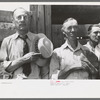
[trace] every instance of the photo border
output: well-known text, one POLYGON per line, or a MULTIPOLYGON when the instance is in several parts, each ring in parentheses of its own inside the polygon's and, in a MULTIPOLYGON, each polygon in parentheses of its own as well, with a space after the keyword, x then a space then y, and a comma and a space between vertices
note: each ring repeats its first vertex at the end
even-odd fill
MULTIPOLYGON (((99 100, 99 98, 40 98, 42 99, 38 98, 26 98, 28 99, 24 98, 17 98, 16 96, 16 99, 14 98, 13 97, 12 100, 35 100, 37 99, 38 100, 45 100, 43 99, 50 100, 54 100, 52 99, 57 100, 67 100, 65 99, 70 100, 79 100, 77 99, 82 100, 95 100, 93 99, 99 100)), ((25 0, 20 0, 19 2, 100 2, 99 0, 66 0, 68 1, 64 0, 41 0, 43 1, 39 0, 27 0, 29 1, 25 0)), ((13 0, 15 1, 11 0, 0 0, 0 2, 17 2, 19 1, 17 0, 13 0)), ((12 98, 5 98, 7 99, 3 98, 0 98, 1 100, 5 99, 3 100, 11 100, 11 99, 12 98)), ((7 81, 3 81, 4 83, 2 84, 7 83, 5 85, 8 84, 9 86, 9 79, 8 82, 7 81)))

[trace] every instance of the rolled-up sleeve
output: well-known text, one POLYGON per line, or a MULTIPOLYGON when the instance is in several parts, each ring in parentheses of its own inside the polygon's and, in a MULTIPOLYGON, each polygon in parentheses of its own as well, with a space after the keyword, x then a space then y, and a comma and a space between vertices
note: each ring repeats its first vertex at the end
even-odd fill
POLYGON ((1 45, 0 54, 0 61, 4 61, 3 62, 2 64, 5 69, 12 63, 12 61, 8 61, 8 57, 7 46, 8 46, 7 39, 4 39, 1 45))
POLYGON ((55 49, 52 55, 52 57, 50 63, 50 71, 49 76, 51 79, 54 74, 56 76, 57 75, 60 68, 60 56, 59 58, 58 53, 55 49))
POLYGON ((12 61, 3 61, 3 63, 2 64, 5 69, 7 68, 11 65, 12 61))

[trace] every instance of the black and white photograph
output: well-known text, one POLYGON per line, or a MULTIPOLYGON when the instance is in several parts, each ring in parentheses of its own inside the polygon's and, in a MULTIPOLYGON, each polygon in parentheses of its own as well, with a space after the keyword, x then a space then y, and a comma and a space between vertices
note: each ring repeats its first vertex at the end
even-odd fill
POLYGON ((88 98, 93 97, 98 98, 100 89, 100 2, 94 2, 88 3, 83 2, 57 3, 50 2, 46 3, 26 2, 6 2, 4 3, 0 3, 0 87, 2 91, 0 93, 2 94, 0 97, 7 97, 7 98, 11 97, 34 98, 32 97, 39 98, 67 98, 74 97, 78 98, 79 97, 88 98))

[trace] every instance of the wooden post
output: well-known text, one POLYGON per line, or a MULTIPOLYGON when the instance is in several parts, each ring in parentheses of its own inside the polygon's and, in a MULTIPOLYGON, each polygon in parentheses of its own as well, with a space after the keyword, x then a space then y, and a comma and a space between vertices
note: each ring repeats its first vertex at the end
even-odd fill
POLYGON ((31 32, 38 33, 44 33, 48 38, 52 40, 51 27, 51 5, 30 5, 30 9, 32 17, 31 15, 31 21, 30 28, 31 32))
POLYGON ((42 5, 30 5, 31 17, 31 19, 30 30, 35 33, 44 33, 45 35, 45 28, 44 15, 44 6, 42 5))
POLYGON ((38 17, 37 19, 38 6, 36 5, 30 5, 30 11, 31 15, 30 24, 30 31, 34 33, 38 33, 38 26, 37 28, 38 24, 38 19, 37 21, 38 17))
POLYGON ((51 5, 45 5, 45 33, 47 37, 51 40, 52 40, 51 27, 51 5))
POLYGON ((38 33, 44 33, 45 35, 45 30, 44 17, 44 6, 42 5, 38 5, 38 33))

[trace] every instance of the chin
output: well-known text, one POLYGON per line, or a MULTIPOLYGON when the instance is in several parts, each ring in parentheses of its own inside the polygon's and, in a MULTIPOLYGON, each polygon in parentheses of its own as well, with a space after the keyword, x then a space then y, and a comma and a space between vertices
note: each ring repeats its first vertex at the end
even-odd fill
POLYGON ((98 41, 93 41, 96 43, 100 42, 97 40, 98 41))
POLYGON ((28 29, 24 27, 21 27, 18 29, 23 30, 28 29))
POLYGON ((18 30, 23 31, 28 31, 28 28, 21 28, 18 30))

